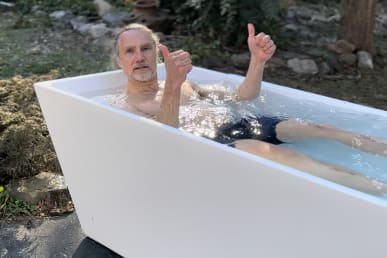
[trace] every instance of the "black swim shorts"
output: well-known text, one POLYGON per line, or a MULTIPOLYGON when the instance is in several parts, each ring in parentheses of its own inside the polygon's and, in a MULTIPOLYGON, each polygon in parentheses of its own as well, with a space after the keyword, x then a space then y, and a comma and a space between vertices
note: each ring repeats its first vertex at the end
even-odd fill
POLYGON ((285 120, 275 117, 270 117, 263 116, 259 117, 250 117, 244 118, 238 122, 224 125, 219 129, 217 135, 214 139, 215 141, 226 144, 230 144, 236 140, 247 139, 252 139, 259 140, 277 145, 283 143, 282 141, 277 138, 275 128, 277 124, 285 120))

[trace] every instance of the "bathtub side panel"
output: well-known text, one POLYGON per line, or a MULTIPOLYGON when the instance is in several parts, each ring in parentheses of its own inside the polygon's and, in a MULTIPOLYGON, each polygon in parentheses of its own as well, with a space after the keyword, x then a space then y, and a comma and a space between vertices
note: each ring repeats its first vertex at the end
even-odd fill
POLYGON ((83 96, 88 94, 88 92, 94 92, 98 91, 118 88, 122 87, 126 84, 127 78, 121 70, 112 71, 94 74, 85 75, 74 77, 60 79, 51 81, 52 87, 69 93, 83 96))
POLYGON ((377 257, 387 252, 387 211, 386 206, 344 187, 318 179, 211 141, 196 137, 150 120, 56 91, 48 87, 39 87, 37 91, 47 124, 82 226, 86 234, 125 257, 150 258, 155 257, 186 258, 230 258, 241 257, 248 258, 265 257, 324 258, 329 257, 352 258, 377 257))

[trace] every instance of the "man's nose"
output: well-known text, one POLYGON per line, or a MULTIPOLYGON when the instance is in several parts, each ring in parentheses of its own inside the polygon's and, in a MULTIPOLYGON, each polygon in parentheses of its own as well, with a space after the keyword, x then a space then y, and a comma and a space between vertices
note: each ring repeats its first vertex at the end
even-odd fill
POLYGON ((136 62, 140 62, 144 61, 144 56, 142 52, 143 51, 137 51, 136 54, 136 60, 135 58, 136 62))

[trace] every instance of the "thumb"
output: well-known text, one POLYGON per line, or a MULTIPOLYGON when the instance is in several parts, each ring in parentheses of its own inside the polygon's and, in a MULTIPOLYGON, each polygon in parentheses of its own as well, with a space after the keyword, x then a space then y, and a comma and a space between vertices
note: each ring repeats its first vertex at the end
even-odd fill
POLYGON ((169 51, 168 47, 164 46, 166 45, 160 44, 159 43, 159 48, 162 53, 164 60, 168 57, 170 52, 169 51))
POLYGON ((251 36, 255 36, 255 28, 253 24, 252 23, 248 23, 248 32, 249 38, 251 36))

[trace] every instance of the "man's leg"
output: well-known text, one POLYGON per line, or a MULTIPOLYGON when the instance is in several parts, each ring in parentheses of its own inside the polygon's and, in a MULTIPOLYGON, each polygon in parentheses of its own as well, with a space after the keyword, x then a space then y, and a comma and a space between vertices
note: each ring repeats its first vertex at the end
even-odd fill
POLYGON ((237 140, 234 144, 237 149, 268 159, 282 164, 325 179, 356 189, 373 194, 387 194, 387 183, 372 179, 348 169, 335 165, 316 160, 300 152, 276 145, 255 140, 237 140))
POLYGON ((357 148, 363 151, 387 157, 387 140, 371 138, 371 137, 348 131, 333 127, 334 126, 316 124, 295 119, 291 119, 280 122, 276 125, 276 129, 277 138, 285 142, 293 142, 305 139, 317 138, 318 139, 328 139, 338 141, 349 146, 357 148))

